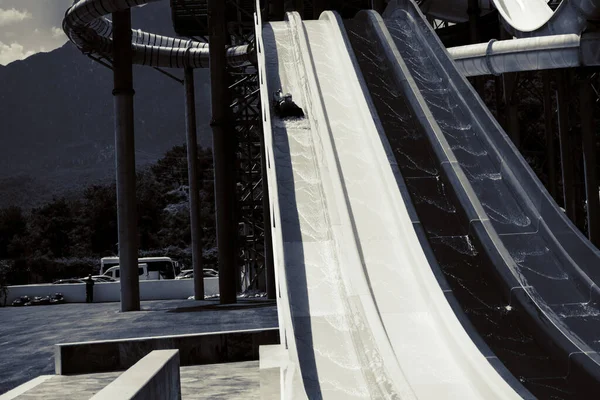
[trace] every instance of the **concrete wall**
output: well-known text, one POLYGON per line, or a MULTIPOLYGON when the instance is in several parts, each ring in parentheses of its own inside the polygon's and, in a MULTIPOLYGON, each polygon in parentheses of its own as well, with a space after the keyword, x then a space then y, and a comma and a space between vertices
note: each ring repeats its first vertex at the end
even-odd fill
POLYGON ((60 375, 95 373, 124 370, 130 367, 154 350, 171 349, 178 349, 181 366, 214 364, 218 363, 250 361, 259 359, 259 348, 264 345, 280 344, 278 327, 249 330, 213 332, 140 338, 135 338, 59 344, 55 345, 55 374, 60 375))
POLYGON ((141 400, 148 399, 181 400, 180 371, 179 353, 178 350, 154 350, 122 374, 102 390, 92 397, 92 400, 141 400))
MULTIPOLYGON (((85 290, 85 284, 81 283, 74 284, 62 284, 58 285, 48 284, 31 285, 9 286, 7 305, 10 305, 13 300, 25 295, 30 297, 51 295, 58 292, 63 294, 66 302, 72 303, 85 302, 86 297, 85 290)), ((159 300, 184 299, 194 295, 193 279, 183 279, 181 280, 160 280, 140 281, 140 300, 159 300)), ((120 282, 111 282, 109 283, 96 283, 94 286, 94 302, 120 302, 120 282)), ((211 296, 219 293, 219 289, 218 278, 204 278, 205 296, 211 296)))

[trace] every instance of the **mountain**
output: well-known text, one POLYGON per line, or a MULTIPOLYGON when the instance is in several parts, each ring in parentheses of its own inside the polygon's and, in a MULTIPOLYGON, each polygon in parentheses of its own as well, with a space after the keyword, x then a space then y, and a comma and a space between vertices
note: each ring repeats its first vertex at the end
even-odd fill
MULTIPOLYGON (((114 179, 114 123, 112 89, 112 71, 88 58, 69 42, 62 47, 48 53, 40 53, 0 68, 0 206, 17 205, 28 207, 40 205, 54 196, 68 196, 93 183, 114 179)), ((134 70, 136 163, 141 166, 155 161, 171 148, 185 142, 184 107, 183 86, 151 68, 136 66, 134 70)), ((160 2, 133 10, 133 27, 156 33, 173 35, 168 2, 160 2)), ((210 148, 210 96, 209 75, 207 70, 197 70, 196 75, 196 91, 199 143, 210 148)), ((180 70, 170 70, 174 75, 183 76, 180 70)))

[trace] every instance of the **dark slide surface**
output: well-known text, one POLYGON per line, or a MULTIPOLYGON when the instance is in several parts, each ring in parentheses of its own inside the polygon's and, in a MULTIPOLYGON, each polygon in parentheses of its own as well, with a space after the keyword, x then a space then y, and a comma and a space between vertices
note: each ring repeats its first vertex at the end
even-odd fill
POLYGON ((363 13, 346 25, 352 45, 416 213, 414 220, 417 231, 423 230, 443 276, 439 278, 442 286, 446 285, 488 347, 482 350, 486 356, 495 356, 538 398, 598 398, 600 370, 596 352, 600 345, 600 309, 595 301, 598 288, 595 284, 600 266, 598 253, 561 212, 467 82, 456 70, 440 42, 411 1, 398 1, 400 8, 386 19, 385 26, 371 14, 363 13))

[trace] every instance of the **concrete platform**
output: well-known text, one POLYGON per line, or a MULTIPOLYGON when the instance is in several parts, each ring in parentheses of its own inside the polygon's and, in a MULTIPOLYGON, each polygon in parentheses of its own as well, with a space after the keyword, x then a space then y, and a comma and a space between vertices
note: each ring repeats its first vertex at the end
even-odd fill
MULTIPOLYGON (((259 366, 258 360, 247 362, 181 367, 181 377, 182 399, 187 400, 206 399, 225 400, 260 399, 259 366)), ((14 398, 16 400, 87 400, 119 376, 121 372, 105 373, 69 376, 53 376, 30 390, 14 398)))
POLYGON ((54 375, 54 345, 58 343, 182 334, 276 327, 278 322, 275 302, 255 299, 244 299, 234 306, 219 306, 217 301, 205 301, 183 300, 142 302, 142 312, 119 313, 119 303, 75 304, 12 308, 0 308, 0 395, 40 375, 54 375))

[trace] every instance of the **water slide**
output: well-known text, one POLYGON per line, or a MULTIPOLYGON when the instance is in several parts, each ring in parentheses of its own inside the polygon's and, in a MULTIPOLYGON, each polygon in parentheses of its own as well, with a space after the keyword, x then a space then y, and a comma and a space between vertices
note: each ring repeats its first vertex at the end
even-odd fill
POLYGON ((600 309, 598 305, 599 253, 561 211, 471 87, 458 70, 414 3, 404 0, 391 2, 382 20, 373 14, 362 14, 346 25, 357 58, 414 207, 415 229, 423 228, 429 245, 444 275, 440 284, 454 293, 454 297, 491 350, 525 386, 540 398, 583 398, 598 388, 599 369, 598 345, 600 337, 600 309))
POLYGON ((297 13, 288 13, 285 21, 257 25, 257 44, 266 153, 281 337, 290 357, 283 369, 282 398, 380 398, 425 399, 454 398, 467 399, 520 398, 518 393, 500 375, 471 339, 457 318, 438 283, 417 235, 397 182, 398 172, 391 149, 381 135, 383 131, 364 81, 357 72, 358 66, 342 23, 334 13, 324 12, 319 20, 302 21, 297 13), (304 110, 305 118, 282 119, 273 111, 271 95, 279 89, 293 94, 293 100, 304 110))
MULTIPOLYGON (((384 20, 372 13, 363 13, 343 26, 335 14, 325 13, 318 21, 301 21, 297 14, 289 14, 286 21, 263 25, 257 15, 257 55, 259 62, 281 335, 289 354, 281 385, 284 398, 525 398, 538 397, 574 398, 598 389, 599 361, 598 252, 565 217, 455 66, 413 2, 405 1, 391 3, 384 20), (307 116, 301 120, 282 120, 271 112, 271 94, 279 88, 292 94, 307 116)), ((82 0, 68 10, 63 27, 71 39, 84 51, 104 58, 112 52, 111 23, 103 15, 156 0, 82 0)), ((208 47, 205 43, 133 31, 134 62, 157 67, 207 67, 208 47)), ((228 61, 236 66, 253 61, 249 47, 228 48, 228 61)))

